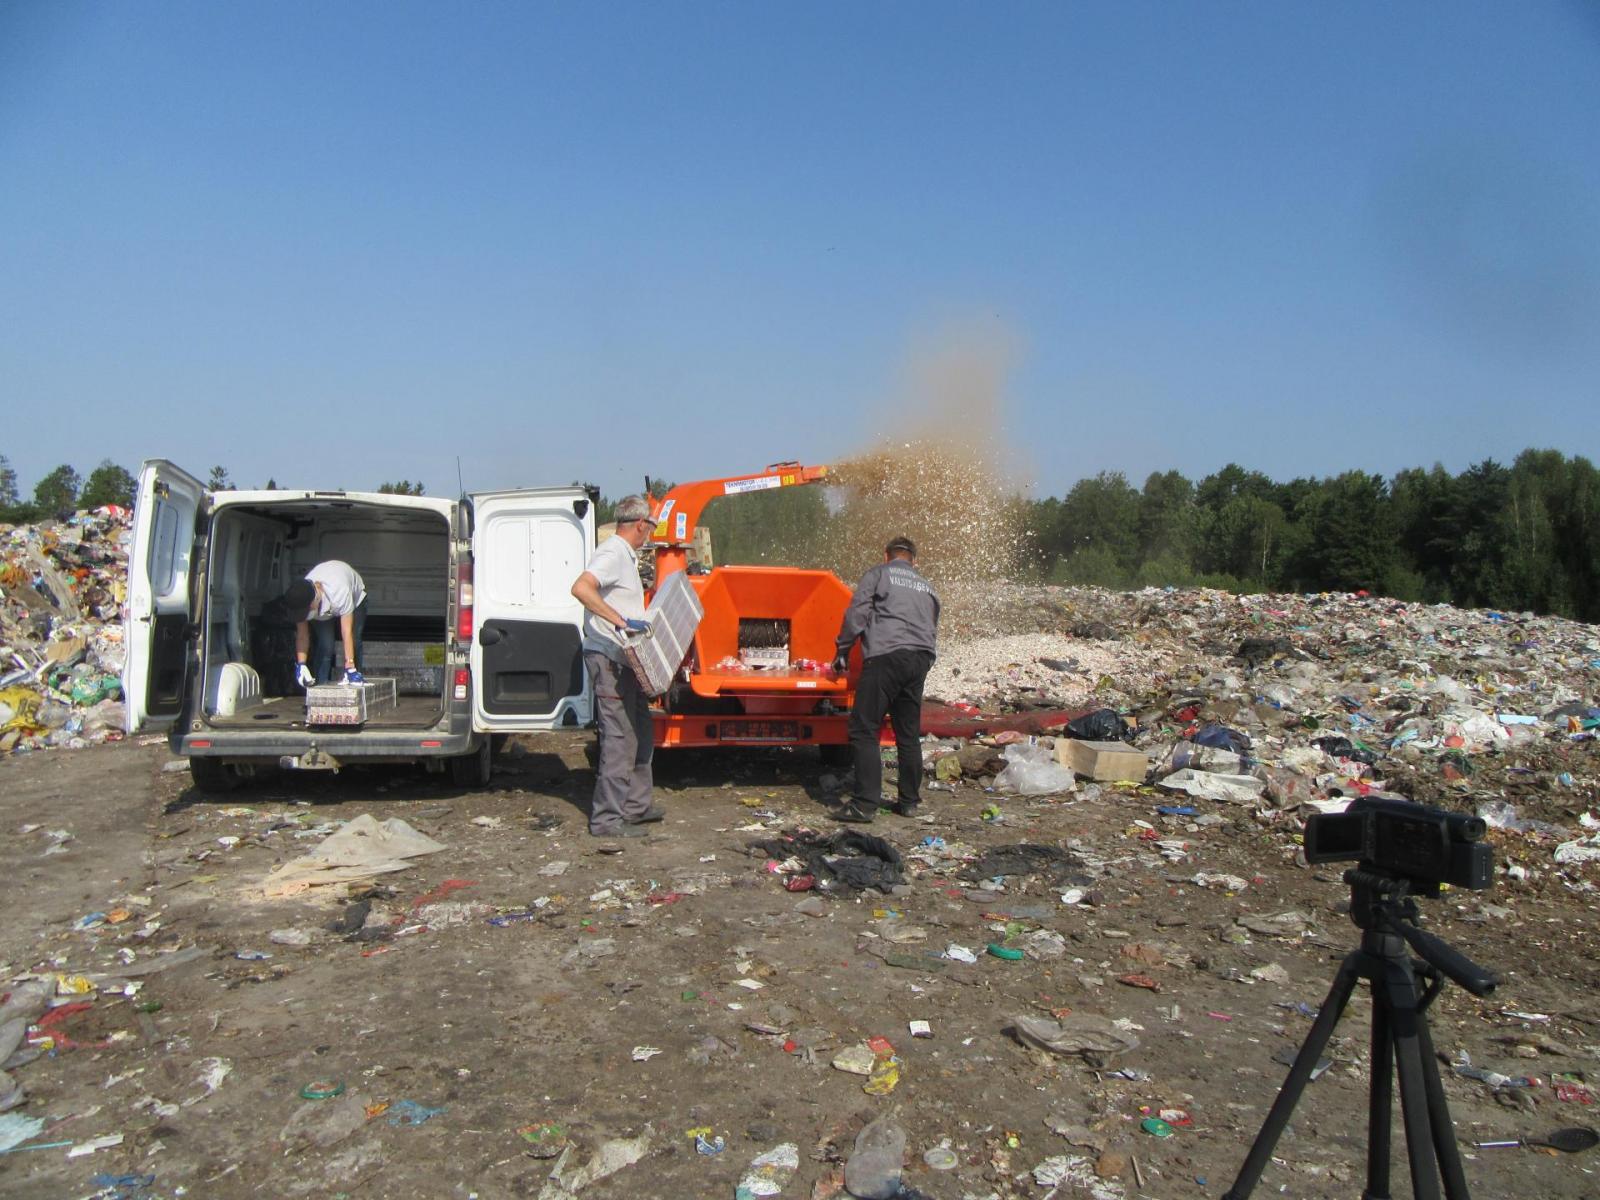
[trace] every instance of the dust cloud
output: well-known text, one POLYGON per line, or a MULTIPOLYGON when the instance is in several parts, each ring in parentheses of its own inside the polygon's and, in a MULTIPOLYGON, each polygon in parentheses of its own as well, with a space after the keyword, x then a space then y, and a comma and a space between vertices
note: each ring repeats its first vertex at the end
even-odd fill
POLYGON ((882 419, 890 430, 864 452, 830 463, 830 511, 821 554, 824 564, 849 581, 880 560, 891 537, 906 535, 918 545, 918 568, 937 582, 982 582, 1011 578, 1025 559, 1028 546, 1023 520, 1022 489, 1004 433, 1005 383, 1015 356, 1015 340, 997 332, 944 339, 942 345, 914 353, 906 385, 889 401, 882 419))

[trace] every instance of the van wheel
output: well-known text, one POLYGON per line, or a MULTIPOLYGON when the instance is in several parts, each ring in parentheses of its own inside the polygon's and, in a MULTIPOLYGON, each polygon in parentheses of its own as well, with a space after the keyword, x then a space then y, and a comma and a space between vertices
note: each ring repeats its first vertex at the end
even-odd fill
POLYGON ((487 785, 491 776, 491 742, 486 738, 480 744, 476 751, 450 759, 452 780, 458 787, 477 788, 487 785))
POLYGON ((245 776, 239 767, 211 757, 190 757, 189 764, 193 785, 203 793, 217 795, 230 793, 242 783, 245 776))

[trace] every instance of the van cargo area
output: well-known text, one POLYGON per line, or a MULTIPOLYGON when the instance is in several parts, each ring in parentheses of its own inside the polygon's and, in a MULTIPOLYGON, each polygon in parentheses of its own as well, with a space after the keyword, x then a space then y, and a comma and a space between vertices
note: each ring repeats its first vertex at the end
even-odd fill
POLYGON ((286 587, 321 561, 346 561, 361 575, 368 595, 359 667, 370 680, 393 680, 393 702, 376 706, 363 724, 366 729, 430 727, 445 710, 451 597, 449 521, 438 512, 340 499, 302 499, 217 506, 205 578, 204 687, 198 717, 213 728, 304 729, 306 712, 305 694, 295 681, 295 615, 286 612, 281 598, 286 587))

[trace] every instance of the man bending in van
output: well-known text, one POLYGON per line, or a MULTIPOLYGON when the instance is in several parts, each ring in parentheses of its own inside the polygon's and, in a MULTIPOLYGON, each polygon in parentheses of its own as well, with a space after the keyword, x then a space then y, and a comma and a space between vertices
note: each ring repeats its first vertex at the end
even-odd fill
POLYGON ((653 733, 648 698, 623 656, 621 639, 627 632, 646 630, 644 596, 636 555, 654 527, 646 497, 635 495, 620 500, 616 510, 616 534, 598 546, 570 591, 587 611, 582 648, 595 699, 599 762, 588 831, 598 837, 643 837, 642 824, 662 820, 665 810, 652 802, 653 733))
POLYGON ((362 632, 367 613, 366 592, 361 576, 346 563, 332 559, 315 565, 303 579, 293 582, 283 594, 287 613, 296 620, 296 680, 302 687, 333 682, 336 641, 342 642, 344 667, 341 682, 364 683, 359 667, 362 632))

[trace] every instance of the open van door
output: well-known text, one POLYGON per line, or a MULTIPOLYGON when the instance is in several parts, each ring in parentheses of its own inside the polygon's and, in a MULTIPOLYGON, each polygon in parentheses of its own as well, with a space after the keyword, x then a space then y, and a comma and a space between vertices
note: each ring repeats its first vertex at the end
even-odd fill
POLYGON ((128 732, 172 727, 183 708, 193 617, 189 608, 192 561, 200 534, 199 517, 210 504, 203 483, 165 460, 149 460, 142 465, 134 506, 134 536, 129 559, 125 628, 126 652, 122 679, 128 732))
POLYGON ((474 627, 470 658, 475 729, 494 732, 515 732, 587 724, 592 718, 592 695, 580 648, 584 610, 569 590, 585 567, 594 543, 594 507, 584 488, 565 487, 474 494, 471 498, 474 518, 472 536, 474 627))

